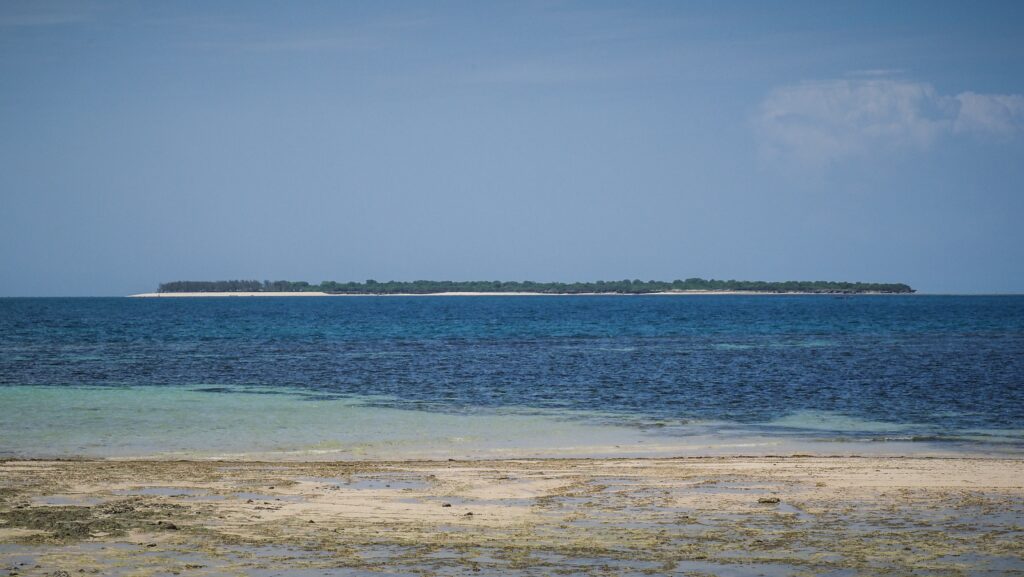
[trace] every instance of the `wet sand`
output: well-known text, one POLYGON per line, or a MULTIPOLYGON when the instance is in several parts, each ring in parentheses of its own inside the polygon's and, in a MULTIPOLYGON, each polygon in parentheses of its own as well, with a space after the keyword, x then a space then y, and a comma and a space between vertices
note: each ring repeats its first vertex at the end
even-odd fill
POLYGON ((574 575, 834 575, 1020 575, 1024 568, 1024 460, 984 458, 801 457, 795 456, 655 459, 575 459, 310 463, 201 461, 8 461, 0 463, 0 575, 172 575, 574 575))

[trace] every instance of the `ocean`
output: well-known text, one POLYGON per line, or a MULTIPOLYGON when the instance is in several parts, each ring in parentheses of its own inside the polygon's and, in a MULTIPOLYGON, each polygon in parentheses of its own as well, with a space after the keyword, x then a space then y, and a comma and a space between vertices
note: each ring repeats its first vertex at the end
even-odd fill
POLYGON ((0 298, 0 457, 207 457, 384 458, 537 455, 619 455, 869 451, 907 453, 959 451, 1020 454, 1024 442, 1024 296, 738 296, 601 296, 371 297, 144 299, 114 298, 0 298))

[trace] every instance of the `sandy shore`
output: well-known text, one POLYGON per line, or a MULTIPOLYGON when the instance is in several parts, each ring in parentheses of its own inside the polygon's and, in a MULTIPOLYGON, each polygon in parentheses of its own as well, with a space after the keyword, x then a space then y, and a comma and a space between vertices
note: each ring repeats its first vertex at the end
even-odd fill
POLYGON ((321 463, 154 461, 7 461, 0 464, 0 566, 13 575, 101 574, 106 575, 363 575, 381 573, 407 575, 772 575, 1020 575, 1024 564, 1024 460, 983 458, 865 458, 796 456, 653 459, 583 459, 321 463))
POLYGON ((129 295, 129 298, 180 298, 203 297, 312 297, 335 296, 322 292, 175 292, 173 293, 144 293, 129 295))
MULTIPOLYGON (((399 297, 454 296, 702 296, 718 295, 777 296, 811 295, 824 296, 845 296, 837 293, 775 292, 741 291, 672 291, 637 294, 615 293, 549 293, 527 292, 463 292, 375 294, 369 293, 341 294, 310 291, 312 292, 184 292, 162 293, 144 293, 127 295, 131 298, 171 298, 194 297, 321 297, 325 296, 338 297, 380 297, 395 296, 399 297)), ((858 293, 862 295, 879 295, 891 293, 858 293)))

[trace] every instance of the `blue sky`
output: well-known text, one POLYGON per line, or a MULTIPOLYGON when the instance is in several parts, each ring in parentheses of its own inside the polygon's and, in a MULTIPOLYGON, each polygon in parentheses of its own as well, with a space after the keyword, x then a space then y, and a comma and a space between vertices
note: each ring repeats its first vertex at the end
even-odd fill
POLYGON ((928 292, 1022 292, 1024 282, 1024 4, 915 2, 804 3, 640 2, 273 2, 6 2, 0 3, 0 295, 114 295, 153 290, 158 282, 179 279, 403 280, 442 279, 558 280, 714 278, 901 281, 928 292))

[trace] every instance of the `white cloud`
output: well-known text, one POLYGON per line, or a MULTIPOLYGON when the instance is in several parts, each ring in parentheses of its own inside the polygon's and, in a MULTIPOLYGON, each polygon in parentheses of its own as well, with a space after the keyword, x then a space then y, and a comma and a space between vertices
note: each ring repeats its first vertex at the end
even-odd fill
POLYGON ((1003 134, 1008 135, 1024 130, 1024 96, 1018 95, 988 95, 969 92, 964 92, 955 97, 960 106, 953 128, 956 133, 974 132, 1003 134))
POLYGON ((940 95, 930 84, 886 78, 869 77, 804 83, 775 89, 763 102, 756 120, 762 152, 769 161, 783 161, 816 167, 823 167, 849 157, 902 150, 925 150, 940 139, 962 134, 1011 136, 1024 130, 1024 96, 964 93, 954 96, 940 95))

